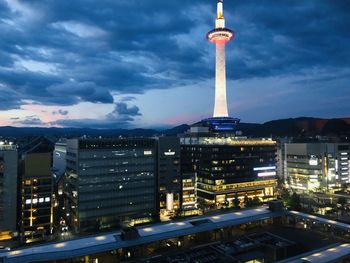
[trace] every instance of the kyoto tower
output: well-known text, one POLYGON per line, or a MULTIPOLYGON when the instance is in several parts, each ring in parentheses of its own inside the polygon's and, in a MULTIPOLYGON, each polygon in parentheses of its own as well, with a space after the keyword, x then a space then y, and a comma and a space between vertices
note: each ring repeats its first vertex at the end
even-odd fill
POLYGON ((216 47, 216 68, 215 91, 215 97, 214 112, 213 117, 218 118, 222 117, 224 118, 229 116, 228 111, 226 95, 226 76, 225 53, 225 46, 227 42, 233 40, 234 36, 234 32, 231 30, 225 27, 225 21, 223 13, 223 0, 218 0, 217 7, 217 17, 215 23, 215 28, 207 33, 207 38, 209 42, 215 43, 216 47))

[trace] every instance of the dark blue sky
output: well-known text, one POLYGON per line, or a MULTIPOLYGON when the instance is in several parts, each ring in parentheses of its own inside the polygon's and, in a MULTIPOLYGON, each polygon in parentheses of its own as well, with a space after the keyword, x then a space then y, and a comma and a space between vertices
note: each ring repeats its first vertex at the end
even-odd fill
MULTIPOLYGON (((193 122, 212 114, 214 89, 215 48, 205 40, 205 35, 214 25, 216 0, 149 0, 145 1, 135 0, 124 1, 106 0, 34 0, 28 1, 6 0, 0 2, 0 125, 33 126, 114 127, 156 127, 193 122)), ((262 122, 274 119, 303 116, 326 117, 344 117, 350 115, 350 0, 264 0, 224 1, 226 25, 235 31, 237 38, 226 47, 229 109, 231 116, 239 117, 245 122, 262 122)))

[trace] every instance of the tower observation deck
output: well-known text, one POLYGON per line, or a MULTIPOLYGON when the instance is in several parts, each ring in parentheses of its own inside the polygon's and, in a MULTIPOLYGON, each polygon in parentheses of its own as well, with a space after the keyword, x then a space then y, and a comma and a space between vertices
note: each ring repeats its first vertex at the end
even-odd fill
POLYGON ((231 30, 225 27, 225 21, 223 11, 223 0, 218 0, 217 5, 217 15, 215 23, 215 28, 207 33, 207 39, 216 45, 216 67, 215 90, 215 98, 214 111, 213 118, 222 117, 224 118, 229 116, 228 111, 226 93, 226 74, 225 51, 225 46, 227 42, 233 40, 234 36, 234 32, 231 30))

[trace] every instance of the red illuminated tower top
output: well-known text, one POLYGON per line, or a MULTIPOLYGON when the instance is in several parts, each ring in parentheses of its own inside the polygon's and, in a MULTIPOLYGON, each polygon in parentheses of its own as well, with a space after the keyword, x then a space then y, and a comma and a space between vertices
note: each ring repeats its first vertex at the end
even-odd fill
POLYGON ((207 37, 208 41, 215 43, 224 43, 228 42, 234 38, 234 32, 231 30, 225 27, 225 21, 223 11, 223 0, 218 0, 217 5, 217 15, 215 23, 215 29, 212 30, 207 33, 207 37))

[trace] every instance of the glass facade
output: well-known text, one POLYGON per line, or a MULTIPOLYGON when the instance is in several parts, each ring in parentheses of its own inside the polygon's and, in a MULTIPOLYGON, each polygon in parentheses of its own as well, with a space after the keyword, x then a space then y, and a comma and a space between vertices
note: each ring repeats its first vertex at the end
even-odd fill
POLYGON ((182 168, 184 173, 195 173, 197 180, 197 195, 200 202, 208 203, 215 206, 219 206, 226 202, 231 202, 235 198, 235 194, 239 194, 239 198, 243 199, 245 195, 252 197, 256 196, 265 198, 269 197, 273 197, 276 184, 276 142, 269 140, 261 140, 257 139, 251 140, 247 139, 243 140, 232 138, 209 138, 192 137, 182 139, 182 168))
POLYGON ((75 227, 76 231, 82 232, 92 230, 121 226, 127 224, 132 225, 136 223, 152 221, 157 217, 157 212, 156 199, 157 193, 156 189, 157 185, 156 170, 156 145, 154 140, 150 139, 142 139, 90 140, 68 140, 67 145, 67 167, 66 190, 67 198, 65 208, 70 209, 67 218, 75 227))

